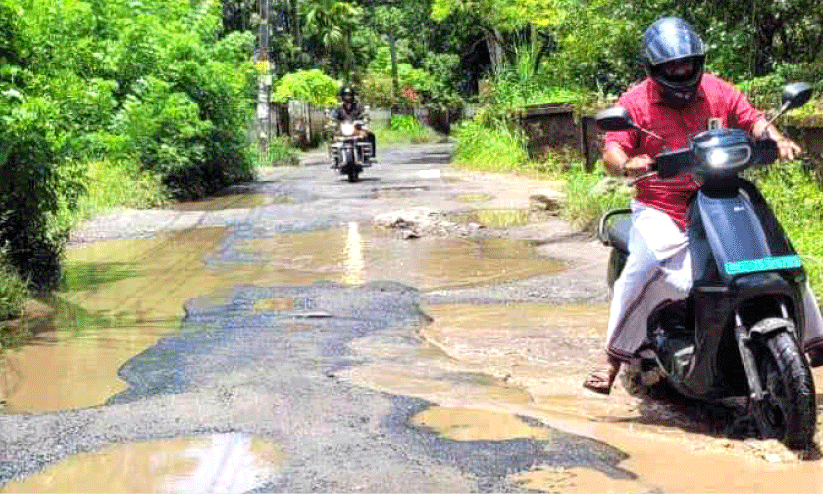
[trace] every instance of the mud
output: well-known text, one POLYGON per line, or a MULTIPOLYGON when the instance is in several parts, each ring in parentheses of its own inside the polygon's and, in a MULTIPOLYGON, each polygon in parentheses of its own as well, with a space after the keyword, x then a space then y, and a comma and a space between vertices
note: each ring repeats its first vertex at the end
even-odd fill
MULTIPOLYGON (((426 290, 512 280, 560 270, 565 266, 554 260, 539 258, 531 244, 521 240, 491 239, 483 240, 428 238, 411 242, 351 222, 347 227, 322 231, 285 234, 258 238, 245 236, 226 228, 202 228, 160 235, 152 239, 114 240, 75 246, 68 252, 65 286, 50 303, 59 309, 53 325, 13 351, 5 351, 0 388, 8 413, 39 412, 84 408, 103 404, 107 398, 125 390, 125 384, 117 375, 121 366, 135 355, 154 345, 161 336, 174 332, 185 315, 184 302, 209 294, 212 303, 220 303, 219 292, 227 292, 226 301, 234 285, 309 285, 321 279, 356 286, 375 280, 395 280, 426 290)), ((255 301, 254 312, 290 312, 296 309, 294 299, 272 298, 255 301)), ((296 325, 294 331, 307 330, 296 325)))
POLYGON ((260 193, 249 193, 247 194, 234 194, 217 197, 199 201, 180 202, 174 204, 173 209, 177 211, 220 211, 234 209, 247 209, 266 206, 274 204, 286 204, 290 202, 289 197, 284 195, 275 195, 260 193))
POLYGON ((261 487, 282 462, 284 457, 280 447, 260 439, 239 434, 221 434, 201 437, 182 437, 161 441, 109 446, 93 453, 80 454, 58 463, 39 474, 33 475, 20 482, 12 482, 0 488, 0 492, 113 492, 120 493, 143 492, 170 492, 193 493, 211 492, 242 493, 261 487))
MULTIPOLYGON (((590 306, 513 303, 480 305, 458 304, 424 306, 434 322, 420 329, 424 348, 437 347, 439 352, 402 349, 403 345, 364 339, 353 345, 359 354, 368 355, 373 361, 346 374, 356 383, 386 392, 423 398, 441 406, 417 417, 415 423, 457 440, 487 438, 498 440, 513 436, 534 437, 541 432, 519 417, 534 417, 552 429, 584 436, 612 445, 628 454, 628 459, 617 465, 636 475, 637 479, 616 479, 586 468, 561 468, 546 464, 512 476, 509 480, 525 489, 550 492, 819 492, 823 487, 823 461, 817 452, 794 453, 775 441, 733 440, 711 431, 711 418, 684 405, 644 400, 627 395, 618 383, 609 398, 585 392, 580 385, 590 365, 602 351, 607 309, 606 304, 590 306), (459 380, 453 376, 462 372, 466 375, 489 374, 492 378, 459 380)), ((823 382, 823 371, 815 371, 815 382, 823 382)), ((819 422, 816 441, 820 444, 822 426, 819 422)))

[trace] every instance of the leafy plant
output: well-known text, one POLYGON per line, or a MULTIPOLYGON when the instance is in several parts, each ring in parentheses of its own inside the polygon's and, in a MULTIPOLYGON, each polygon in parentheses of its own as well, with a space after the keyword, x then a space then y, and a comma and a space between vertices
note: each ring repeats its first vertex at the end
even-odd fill
POLYGON ((284 102, 290 99, 307 101, 316 107, 327 107, 334 106, 337 101, 337 94, 340 83, 317 69, 303 70, 288 74, 281 78, 275 86, 272 96, 272 100, 278 102, 284 102))

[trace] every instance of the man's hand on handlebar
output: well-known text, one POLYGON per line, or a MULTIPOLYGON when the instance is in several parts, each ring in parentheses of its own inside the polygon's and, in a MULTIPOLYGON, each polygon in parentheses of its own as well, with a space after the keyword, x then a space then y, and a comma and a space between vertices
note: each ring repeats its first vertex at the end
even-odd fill
POLYGON ((623 164, 622 169, 625 176, 631 178, 636 178, 647 174, 653 170, 654 161, 650 156, 643 154, 630 158, 623 164))
POLYGON ((779 157, 781 161, 793 160, 801 154, 802 150, 795 142, 790 139, 786 138, 782 138, 776 141, 778 148, 779 157))

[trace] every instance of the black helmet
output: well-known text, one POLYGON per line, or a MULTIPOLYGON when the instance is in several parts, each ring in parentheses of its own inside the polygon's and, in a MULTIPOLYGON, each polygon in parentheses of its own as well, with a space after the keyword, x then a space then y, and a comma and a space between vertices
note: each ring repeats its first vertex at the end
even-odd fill
POLYGON ((705 57, 705 50, 702 40, 690 25, 681 19, 672 17, 660 19, 652 24, 646 29, 644 37, 645 51, 645 62, 647 73, 662 89, 664 97, 674 105, 683 105, 692 101, 699 85, 704 71, 705 57), (677 76, 667 75, 663 68, 666 63, 675 61, 693 62, 694 69, 689 73, 677 76))
POLYGON ((348 103, 354 102, 354 101, 356 95, 354 91, 351 87, 345 86, 340 89, 339 96, 342 101, 348 103))

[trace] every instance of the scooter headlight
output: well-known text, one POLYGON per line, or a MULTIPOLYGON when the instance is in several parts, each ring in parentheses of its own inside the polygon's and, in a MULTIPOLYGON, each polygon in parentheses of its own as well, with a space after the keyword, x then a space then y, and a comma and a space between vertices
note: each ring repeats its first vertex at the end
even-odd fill
POLYGON ((719 169, 723 169, 734 168, 747 163, 751 156, 751 147, 747 145, 737 145, 739 146, 724 147, 711 149, 706 153, 705 158, 707 164, 710 168, 719 169))
POLYGON ((348 137, 354 135, 355 129, 355 127, 353 123, 342 123, 341 126, 341 134, 346 137, 348 137))

